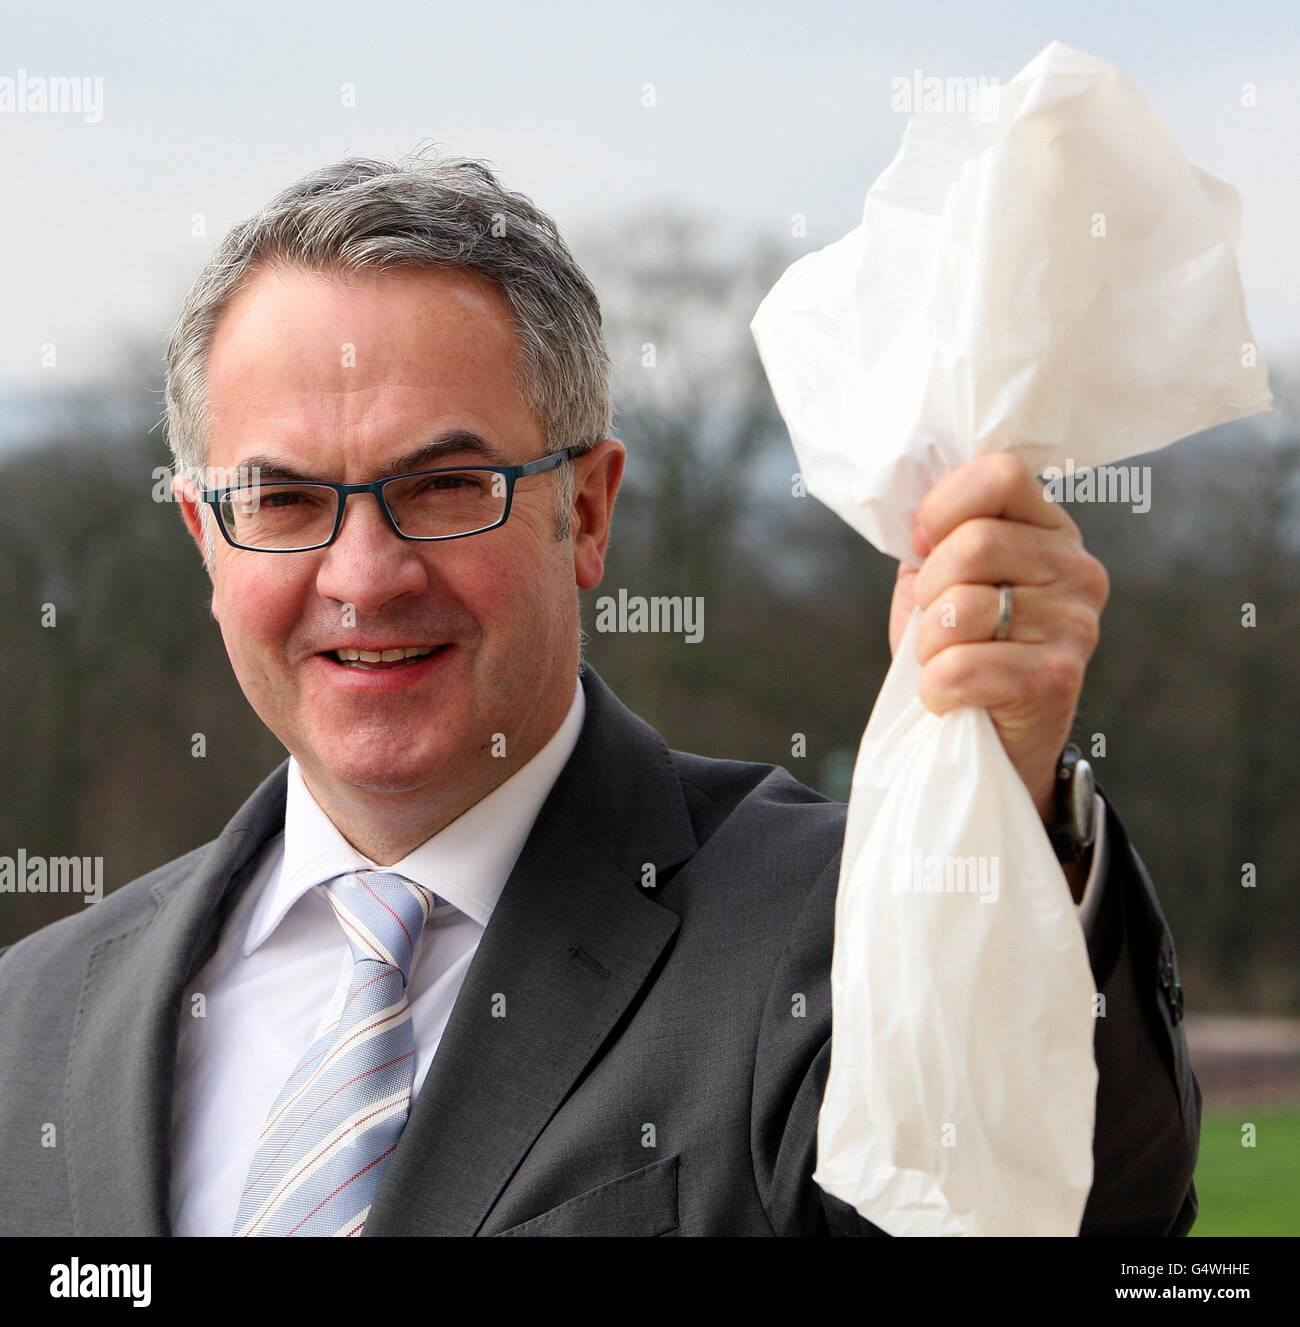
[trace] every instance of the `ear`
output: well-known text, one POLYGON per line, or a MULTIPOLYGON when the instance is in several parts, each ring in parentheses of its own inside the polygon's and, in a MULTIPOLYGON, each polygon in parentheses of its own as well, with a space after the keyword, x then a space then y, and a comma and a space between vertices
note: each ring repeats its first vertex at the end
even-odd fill
POLYGON ((179 474, 172 476, 171 490, 180 507, 185 524, 197 546, 211 579, 213 569, 210 551, 205 537, 201 512, 202 504, 198 497, 199 490, 192 480, 179 474))
POLYGON ((574 459, 574 505, 571 513, 575 579, 579 589, 592 589, 602 580, 613 508, 625 464, 626 449, 620 440, 607 437, 590 450, 574 459))

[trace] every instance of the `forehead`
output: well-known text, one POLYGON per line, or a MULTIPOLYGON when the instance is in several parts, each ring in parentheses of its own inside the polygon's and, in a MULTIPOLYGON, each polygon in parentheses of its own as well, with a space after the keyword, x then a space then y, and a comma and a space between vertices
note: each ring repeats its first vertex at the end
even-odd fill
POLYGON ((510 360, 518 347, 508 302, 499 287, 479 274, 460 269, 400 269, 383 273, 320 273, 276 264, 260 267, 222 311, 210 349, 210 373, 228 359, 265 362, 269 356, 277 366, 324 370, 346 344, 356 346, 358 364, 363 349, 391 363, 405 350, 435 346, 445 354, 468 342, 468 351, 477 358, 493 351, 510 360))
POLYGON ((488 279, 461 269, 400 269, 385 273, 325 274, 269 265, 258 271, 231 301, 218 322, 208 359, 207 386, 213 413, 211 442, 268 430, 286 433, 397 428, 454 415, 469 415, 495 429, 515 434, 531 417, 518 392, 516 377, 519 346, 509 306, 502 291, 488 279))

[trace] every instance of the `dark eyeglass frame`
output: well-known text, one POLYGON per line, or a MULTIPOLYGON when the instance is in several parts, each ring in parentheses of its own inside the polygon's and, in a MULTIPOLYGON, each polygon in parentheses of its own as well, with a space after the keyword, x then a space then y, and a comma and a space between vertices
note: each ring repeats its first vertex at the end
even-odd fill
POLYGON ((504 525, 511 511, 515 484, 518 479, 556 469, 562 463, 588 451, 590 447, 571 447, 522 465, 469 465, 442 467, 393 475, 369 483, 343 484, 314 479, 290 480, 266 480, 265 484, 308 485, 332 489, 339 495, 334 526, 328 539, 316 544, 293 549, 266 548, 237 542, 228 531, 219 507, 227 494, 250 487, 244 483, 199 492, 199 499, 213 509, 216 522, 226 542, 237 549, 268 553, 295 553, 319 550, 333 544, 340 531, 348 497, 353 494, 373 493, 390 527, 399 538, 413 542, 434 542, 468 537, 490 531, 504 525), (382 493, 386 485, 408 479, 442 473, 461 473, 473 471, 501 474, 506 480, 505 503, 501 517, 491 524, 473 530, 451 535, 417 536, 404 533, 397 524, 382 493))

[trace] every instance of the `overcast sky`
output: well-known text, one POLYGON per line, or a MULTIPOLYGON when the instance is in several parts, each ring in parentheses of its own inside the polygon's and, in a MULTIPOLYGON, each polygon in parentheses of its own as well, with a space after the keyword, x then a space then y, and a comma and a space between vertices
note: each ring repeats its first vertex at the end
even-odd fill
POLYGON ((0 3, 0 75, 102 77, 102 119, 2 111, 0 393, 77 385, 109 372, 129 344, 159 347, 184 289, 221 233, 299 173, 346 154, 398 154, 431 137, 452 152, 489 159, 510 186, 530 194, 577 242, 614 219, 671 205, 700 212, 725 234, 764 231, 783 238, 791 259, 842 236, 859 222, 865 192, 896 151, 906 117, 890 109, 890 81, 917 68, 928 74, 1009 78, 1053 38, 1115 63, 1147 93, 1193 162, 1236 185, 1245 202, 1241 261, 1253 330, 1271 360, 1300 354, 1298 26, 1292 0, 1230 5, 1193 0, 1170 3, 849 3, 809 0, 707 6, 682 0, 606 4, 275 3, 240 0, 183 8, 171 3, 0 3), (793 212, 808 216, 807 239, 789 237, 793 212), (56 344, 57 370, 40 369, 41 345, 56 344), (1257 85, 1258 106, 1241 107, 1241 85, 1257 85), (205 214, 207 239, 192 237, 193 214, 205 214), (356 107, 341 105, 343 84, 356 85, 356 107), (655 87, 654 109, 642 106, 644 84, 655 87))

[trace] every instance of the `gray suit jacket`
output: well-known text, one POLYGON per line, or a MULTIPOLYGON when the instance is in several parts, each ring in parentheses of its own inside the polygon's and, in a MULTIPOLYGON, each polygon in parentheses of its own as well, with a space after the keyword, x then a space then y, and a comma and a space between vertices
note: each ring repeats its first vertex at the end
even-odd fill
MULTIPOLYGON (((657 733, 623 706, 588 665, 583 674, 588 712, 578 744, 541 811, 487 928, 364 1229, 368 1235, 808 1235, 881 1233, 811 1181, 831 1037, 830 956, 845 808, 796 782, 784 769, 671 752, 657 733), (642 887, 644 863, 656 866, 655 886, 642 887), (794 994, 805 996, 805 1016, 792 1016, 794 994)), ((183 991, 216 942, 220 928, 267 840, 282 828, 287 777, 282 765, 259 788, 216 840, 13 945, 0 961, 0 1234, 167 1235, 174 1058, 183 991)), ((1094 1181, 1082 1233, 1184 1234, 1194 1218, 1200 1094, 1188 1061, 1172 942, 1146 872, 1110 811, 1111 865, 1089 955, 1107 1006, 1094 1037, 1099 1075, 1094 1181)))

